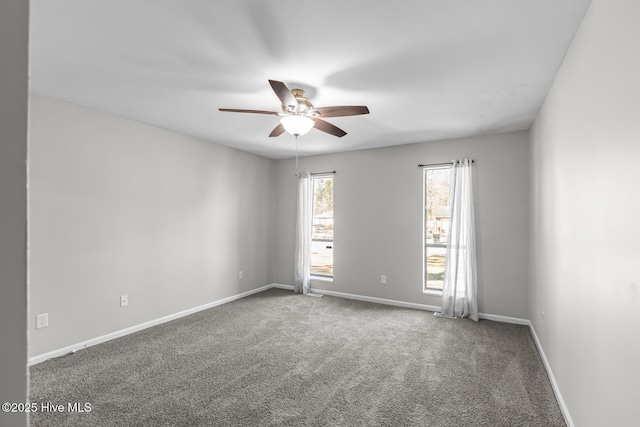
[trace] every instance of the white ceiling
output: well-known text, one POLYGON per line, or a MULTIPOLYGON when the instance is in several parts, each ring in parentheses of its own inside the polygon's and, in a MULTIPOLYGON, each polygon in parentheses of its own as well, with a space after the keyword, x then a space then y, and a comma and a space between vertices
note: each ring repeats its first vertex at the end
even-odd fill
POLYGON ((279 121, 275 116, 218 112, 219 107, 278 111, 280 103, 268 84, 268 79, 281 80, 291 88, 305 88, 315 106, 368 105, 370 115, 326 119, 349 133, 341 139, 316 130, 300 138, 300 154, 309 155, 528 129, 541 105, 590 0, 413 0, 393 1, 355 0, 274 0, 270 1, 206 0, 31 0, 31 89, 36 92, 272 158, 286 158, 295 154, 295 139, 286 133, 276 139, 267 136, 279 121))

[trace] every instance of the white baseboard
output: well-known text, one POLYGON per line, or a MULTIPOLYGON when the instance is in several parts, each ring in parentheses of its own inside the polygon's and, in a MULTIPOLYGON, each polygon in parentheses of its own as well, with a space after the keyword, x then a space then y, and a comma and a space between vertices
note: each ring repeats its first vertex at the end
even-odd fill
POLYGON ((344 293, 313 288, 311 292, 318 294, 333 296, 342 298, 377 303, 408 308, 430 311, 439 311, 440 307, 433 306, 387 299, 344 293))
POLYGON ((537 348, 541 357, 544 366, 547 373, 554 393, 562 414, 568 427, 575 427, 568 409, 563 398, 550 365, 532 323, 529 321, 529 326, 537 348))
POLYGON ((28 367, 45 361, 52 358, 58 357, 123 336, 154 326, 174 320, 194 313, 214 307, 257 293, 267 290, 274 287, 282 287, 293 290, 293 286, 270 284, 248 291, 199 306, 153 320, 104 335, 62 348, 29 358, 28 363, 28 367))
POLYGON ((530 325, 530 321, 527 319, 518 318, 498 315, 483 313, 479 313, 479 318, 482 319, 495 321, 505 323, 515 324, 522 325, 530 325))
MULTIPOLYGON (((28 367, 40 363, 52 358, 58 357, 98 344, 167 322, 204 310, 273 288, 285 289, 293 291, 294 287, 289 285, 273 283, 261 287, 186 310, 117 331, 32 357, 28 361, 28 367)), ((414 303, 345 293, 318 289, 313 289, 314 293, 333 296, 343 298, 423 310, 437 312, 441 307, 414 303)), ((530 325, 529 320, 481 313, 480 318, 510 323, 530 325)), ((542 355, 543 353, 536 337, 536 342, 542 355)), ((544 357, 545 367, 548 365, 544 357)), ((551 377, 551 370, 547 369, 551 377)))
MULTIPOLYGON (((349 299, 364 301, 389 305, 435 312, 439 312, 442 307, 408 302, 359 295, 355 294, 351 294, 314 288, 311 292, 315 293, 349 299)), ((479 313, 479 317, 483 319, 507 323, 523 325, 530 325, 529 319, 525 319, 498 315, 482 313, 479 313)), ((293 286, 275 284, 272 286, 284 289, 293 289, 293 286)))

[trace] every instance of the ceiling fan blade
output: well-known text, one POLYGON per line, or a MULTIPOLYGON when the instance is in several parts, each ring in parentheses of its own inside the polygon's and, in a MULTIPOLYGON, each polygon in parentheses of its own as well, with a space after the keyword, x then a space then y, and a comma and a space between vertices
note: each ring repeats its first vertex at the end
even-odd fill
POLYGON ((365 114, 369 114, 369 109, 365 106, 334 106, 330 107, 325 107, 315 108, 314 111, 318 112, 321 117, 337 117, 359 115, 365 114))
POLYGON ((314 127, 317 129, 335 136, 341 137, 347 134, 345 131, 337 127, 330 123, 318 118, 313 118, 314 122, 314 127))
POLYGON ((235 112, 246 113, 263 114, 274 115, 278 115, 281 113, 271 111, 259 110, 238 109, 219 108, 219 111, 226 112, 235 112))
POLYGON ((288 87, 282 82, 273 80, 268 80, 271 86, 277 96, 285 107, 290 105, 296 107, 299 105, 296 99, 292 94, 288 87))
POLYGON ((277 137, 281 135, 281 134, 285 132, 285 129, 283 125, 282 124, 278 124, 272 131, 269 135, 269 137, 277 137))

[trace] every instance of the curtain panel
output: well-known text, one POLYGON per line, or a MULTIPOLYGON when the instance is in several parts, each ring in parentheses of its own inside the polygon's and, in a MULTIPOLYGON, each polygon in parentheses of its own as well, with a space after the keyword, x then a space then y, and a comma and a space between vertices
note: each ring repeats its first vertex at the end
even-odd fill
POLYGON ((312 224, 312 181, 310 173, 306 172, 298 173, 298 188, 296 224, 295 260, 294 283, 294 292, 305 294, 310 294, 310 276, 311 264, 310 259, 312 224))
POLYGON ((441 315, 448 317, 468 317, 478 322, 477 293, 476 245, 472 171, 472 159, 455 160, 451 169, 450 190, 450 203, 451 209, 449 231, 449 240, 447 246, 442 301, 441 315))

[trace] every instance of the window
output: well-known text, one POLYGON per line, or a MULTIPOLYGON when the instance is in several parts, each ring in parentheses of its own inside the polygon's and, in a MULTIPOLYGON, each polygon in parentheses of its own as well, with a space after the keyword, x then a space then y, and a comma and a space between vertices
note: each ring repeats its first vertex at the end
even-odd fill
POLYGON ((450 166, 424 168, 424 236, 425 248, 424 256, 425 266, 423 291, 441 291, 443 287, 446 256, 447 234, 449 229, 450 213, 450 166))
POLYGON ((332 278, 333 276, 333 233, 334 229, 333 210, 333 175, 313 175, 313 198, 312 221, 311 258, 311 275, 332 278))

